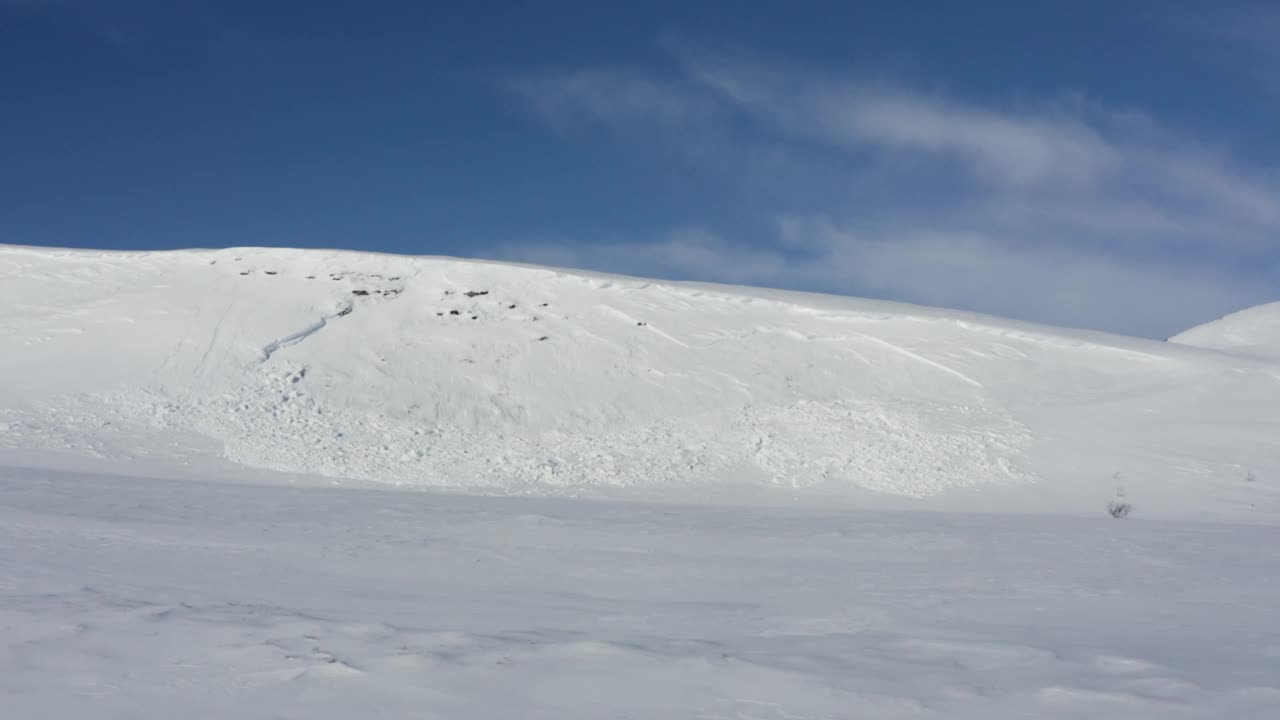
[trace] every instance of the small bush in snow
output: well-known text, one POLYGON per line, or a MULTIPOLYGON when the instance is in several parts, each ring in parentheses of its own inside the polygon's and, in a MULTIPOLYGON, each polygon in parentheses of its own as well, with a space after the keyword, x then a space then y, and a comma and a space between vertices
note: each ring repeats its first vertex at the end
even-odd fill
POLYGON ((1128 516, 1132 509, 1132 504, 1121 500, 1111 500, 1107 506, 1107 511, 1110 516, 1117 519, 1122 519, 1128 516))

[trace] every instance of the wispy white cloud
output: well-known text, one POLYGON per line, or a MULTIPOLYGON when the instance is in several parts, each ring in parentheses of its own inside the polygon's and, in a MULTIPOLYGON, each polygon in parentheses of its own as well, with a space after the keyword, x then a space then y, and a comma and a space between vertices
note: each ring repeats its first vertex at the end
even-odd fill
POLYGON ((1250 166, 1222 150, 1169 129, 1141 112, 1103 107, 1077 95, 999 104, 973 102, 890 83, 844 78, 734 53, 713 52, 678 41, 665 43, 674 60, 668 74, 615 69, 541 73, 518 88, 544 116, 562 128, 599 123, 634 139, 637 131, 676 145, 715 136, 723 150, 711 157, 690 147, 689 160, 718 175, 716 181, 741 188, 745 205, 766 231, 731 241, 715 234, 717 218, 708 217, 699 232, 612 244, 559 244, 570 264, 620 271, 821 289, 981 310, 1039 320, 1158 335, 1280 294, 1280 178, 1274 168, 1250 166), (783 207, 778 198, 807 196, 814 201, 783 207), (779 156, 790 172, 775 173, 779 156))
POLYGON ((1066 325, 1081 324, 1140 334, 1155 328, 1182 328, 1187 316, 1208 311, 1215 315, 1237 306, 1240 297, 1226 272, 1208 269, 1190 271, 1176 264, 1146 258, 1078 249, 1063 243, 1039 245, 986 228, 975 230, 922 227, 907 224, 877 234, 837 225, 825 217, 783 219, 780 232, 797 243, 806 239, 821 245, 823 251, 806 265, 811 281, 829 288, 856 286, 878 295, 933 305, 969 308, 1066 325))
POLYGON ((789 69, 731 60, 703 51, 690 51, 684 44, 676 46, 688 76, 740 110, 765 121, 781 131, 810 137, 855 149, 872 148, 946 154, 968 163, 993 181, 1024 185, 1050 180, 1088 180, 1114 160, 1106 143, 1090 127, 1067 115, 1000 113, 879 83, 855 82, 789 69))
POLYGON ((1080 182, 1090 182, 1116 160, 1109 148, 1092 130, 1075 121, 1009 117, 972 107, 900 94, 820 98, 817 116, 833 137, 852 143, 882 145, 892 149, 937 153, 952 153, 973 164, 981 174, 1004 183, 1022 186, 1056 179, 1080 182))

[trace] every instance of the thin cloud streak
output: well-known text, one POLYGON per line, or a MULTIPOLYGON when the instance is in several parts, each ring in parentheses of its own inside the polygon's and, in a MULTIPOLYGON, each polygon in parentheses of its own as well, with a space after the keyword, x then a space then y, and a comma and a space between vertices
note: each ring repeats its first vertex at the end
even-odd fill
POLYGON ((1180 135, 1140 112, 1105 108, 1075 95, 1004 107, 980 104, 881 82, 860 81, 666 40, 674 65, 669 73, 617 69, 542 73, 518 86, 537 112, 564 132, 579 126, 605 126, 629 141, 639 137, 689 148, 686 158, 727 184, 739 186, 762 231, 734 242, 717 234, 715 218, 707 218, 693 235, 679 229, 656 238, 589 246, 561 242, 561 256, 576 265, 626 272, 741 282, 869 295, 997 313, 1034 320, 1161 336, 1243 306, 1274 299, 1280 284, 1280 184, 1274 169, 1245 166, 1220 149, 1180 135), (782 156, 793 170, 782 177, 750 172, 753 157, 782 156), (820 197, 802 212, 776 205, 775 197, 820 197), (714 156, 699 151, 711 137, 725 150, 714 156))

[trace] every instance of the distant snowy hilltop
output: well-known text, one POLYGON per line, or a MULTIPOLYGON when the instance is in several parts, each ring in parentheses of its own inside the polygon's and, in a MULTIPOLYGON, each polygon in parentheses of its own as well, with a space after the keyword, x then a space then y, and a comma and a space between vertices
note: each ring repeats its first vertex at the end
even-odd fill
POLYGON ((1205 348, 1215 349, 1235 354, 1251 356, 1280 363, 1280 301, 1242 310, 1215 321, 1192 328, 1170 338, 1171 342, 1205 348))
POLYGON ((714 285, 672 283, 499 263, 326 251, 253 248, 152 253, 119 253, 2 246, 0 255, 0 458, 50 457, 192 469, 222 458, 240 466, 348 480, 508 493, 580 492, 627 488, 673 494, 767 488, 868 502, 909 498, 972 506, 1005 505, 1092 512, 1117 492, 1151 513, 1263 516, 1280 508, 1280 304, 1258 307, 1159 342, 878 301, 714 285))

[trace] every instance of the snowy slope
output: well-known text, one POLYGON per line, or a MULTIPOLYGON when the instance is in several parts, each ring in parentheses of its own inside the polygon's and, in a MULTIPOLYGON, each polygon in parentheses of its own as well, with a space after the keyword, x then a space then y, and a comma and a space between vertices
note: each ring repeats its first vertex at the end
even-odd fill
POLYGON ((1280 362, 1280 301, 1246 309, 1189 329, 1170 338, 1170 342, 1191 346, 1215 349, 1280 362))
POLYGON ((843 298, 708 285, 674 284, 514 265, 317 251, 251 249, 115 254, 0 246, 0 717, 512 718, 753 718, 1271 718, 1280 704, 1280 586, 1269 549, 1280 539, 1280 363, 1235 344, 1222 350, 1043 327, 971 314, 843 298), (1102 513, 1119 492, 1137 509, 1123 522, 1102 513), (468 494, 398 492, 378 484, 468 490, 468 494), (560 496, 609 494, 611 502, 560 496))
POLYGON ((1168 344, 882 302, 721 286, 667 283, 499 263, 275 248, 121 254, 0 246, 0 450, 12 463, 40 450, 112 464, 204 467, 218 456, 245 467, 342 479, 499 492, 550 493, 627 489, 667 493, 772 487, 870 502, 885 498, 924 498, 943 506, 1043 508, 1094 513, 1120 487, 1143 511, 1268 517, 1280 508, 1280 367, 1271 362, 1168 344))

